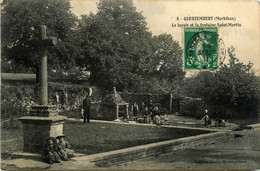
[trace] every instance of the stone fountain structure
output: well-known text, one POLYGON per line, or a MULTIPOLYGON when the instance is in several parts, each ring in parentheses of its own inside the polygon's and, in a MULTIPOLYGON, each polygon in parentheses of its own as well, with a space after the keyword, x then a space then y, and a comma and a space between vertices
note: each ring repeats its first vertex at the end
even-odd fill
POLYGON ((103 118, 106 120, 112 120, 119 121, 119 111, 122 109, 124 112, 124 116, 123 116, 126 120, 129 116, 128 112, 129 104, 130 103, 126 103, 117 92, 115 86, 113 89, 113 92, 105 96, 104 100, 103 101, 102 106, 103 110, 102 110, 104 113, 103 118))

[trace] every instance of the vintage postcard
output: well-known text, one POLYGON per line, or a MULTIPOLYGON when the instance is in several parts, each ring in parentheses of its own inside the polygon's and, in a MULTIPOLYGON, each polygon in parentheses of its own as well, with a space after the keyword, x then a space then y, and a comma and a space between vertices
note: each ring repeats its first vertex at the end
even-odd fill
POLYGON ((260 31, 260 5, 258 0, 224 0, 220 1, 198 0, 2 0, 1 5, 1 170, 179 170, 235 170, 239 169, 252 170, 260 169, 260 31))

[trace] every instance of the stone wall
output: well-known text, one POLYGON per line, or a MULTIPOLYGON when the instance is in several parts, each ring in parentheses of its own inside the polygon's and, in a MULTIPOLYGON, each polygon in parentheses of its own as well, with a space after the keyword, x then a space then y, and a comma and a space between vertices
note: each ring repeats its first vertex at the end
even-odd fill
POLYGON ((157 156, 161 154, 164 154, 173 152, 179 150, 183 150, 189 148, 193 149, 199 146, 202 146, 214 143, 221 142, 230 138, 232 138, 232 135, 228 132, 214 132, 212 133, 195 136, 182 138, 174 140, 170 140, 157 143, 155 143, 139 146, 129 148, 105 153, 97 154, 90 156, 89 160, 97 166, 103 167, 107 166, 105 167, 116 165, 121 163, 130 162, 139 159, 151 156, 157 156))

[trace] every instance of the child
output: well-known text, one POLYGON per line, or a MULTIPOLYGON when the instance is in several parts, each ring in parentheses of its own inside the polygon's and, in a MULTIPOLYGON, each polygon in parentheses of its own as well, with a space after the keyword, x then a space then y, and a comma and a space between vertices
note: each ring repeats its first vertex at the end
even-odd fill
POLYGON ((43 160, 50 164, 56 163, 60 163, 61 161, 61 160, 58 153, 56 152, 58 149, 56 142, 56 139, 52 137, 51 137, 46 140, 46 145, 45 145, 42 157, 43 157, 43 160))
POLYGON ((65 135, 61 135, 57 137, 58 143, 58 154, 60 155, 61 159, 66 161, 70 159, 69 158, 73 157, 74 156, 74 152, 71 148, 70 150, 70 144, 64 139, 65 135))

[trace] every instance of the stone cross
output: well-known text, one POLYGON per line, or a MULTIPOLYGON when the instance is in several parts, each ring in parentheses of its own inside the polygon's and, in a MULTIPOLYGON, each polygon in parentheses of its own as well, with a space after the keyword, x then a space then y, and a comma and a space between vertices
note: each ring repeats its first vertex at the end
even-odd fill
POLYGON ((47 37, 46 32, 46 26, 42 25, 39 28, 38 36, 33 40, 39 49, 40 54, 39 80, 40 84, 39 99, 39 105, 32 106, 29 112, 29 116, 24 116, 18 119, 23 123, 23 136, 24 144, 23 151, 31 153, 42 153, 47 138, 52 137, 56 137, 63 134, 63 125, 67 117, 59 115, 56 109, 56 105, 48 105, 48 93, 47 70, 47 59, 48 47, 53 46, 57 44, 57 39, 53 37, 47 37))
POLYGON ((57 39, 54 37, 47 37, 46 30, 46 26, 44 25, 40 25, 40 39, 39 44, 41 49, 40 53, 39 78, 40 83, 39 100, 39 104, 42 105, 48 105, 48 90, 47 73, 47 59, 48 47, 53 46, 57 44, 57 39))

